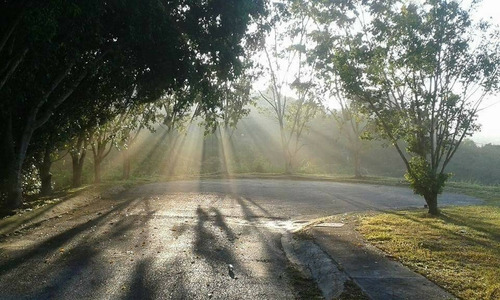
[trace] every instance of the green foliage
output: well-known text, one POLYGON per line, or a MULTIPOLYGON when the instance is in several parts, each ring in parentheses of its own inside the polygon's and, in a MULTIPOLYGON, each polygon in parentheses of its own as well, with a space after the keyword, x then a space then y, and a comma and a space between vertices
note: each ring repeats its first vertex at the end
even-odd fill
POLYGON ((480 147, 470 140, 465 140, 457 152, 454 159, 449 166, 449 171, 454 174, 453 179, 468 182, 478 182, 484 184, 500 184, 500 169, 493 166, 500 166, 500 146, 498 145, 487 144, 480 147))
POLYGON ((345 14, 353 18, 333 20, 324 19, 323 15, 331 9, 339 11, 343 4, 322 2, 316 3, 316 18, 323 26, 314 34, 318 45, 316 52, 322 63, 319 67, 329 72, 328 76, 340 79, 342 90, 347 96, 360 104, 376 121, 378 138, 389 141, 395 147, 406 166, 409 180, 417 193, 429 198, 436 198, 448 176, 444 172, 462 141, 478 129, 477 114, 483 98, 497 90, 499 82, 500 52, 499 32, 485 26, 474 25, 467 9, 457 2, 444 0, 430 0, 420 4, 396 0, 383 2, 377 1, 352 1, 345 14))
POLYGON ((410 166, 407 173, 405 175, 405 179, 410 183, 410 187, 416 192, 414 193, 424 196, 441 194, 443 190, 446 180, 449 178, 450 174, 436 174, 432 169, 428 161, 420 157, 416 156, 417 157, 412 157, 409 161, 410 166))
MULTIPOLYGON (((149 102, 183 89, 189 89, 191 95, 204 95, 200 98, 186 97, 179 106, 183 111, 195 103, 203 112, 220 108, 216 91, 218 82, 235 80, 242 73, 243 59, 248 51, 256 48, 260 39, 261 29, 248 31, 249 24, 258 21, 266 14, 264 0, 198 1, 136 0, 114 1, 91 0, 87 1, 63 0, 39 1, 22 1, 8 0, 0 2, 0 140, 0 193, 8 194, 9 202, 13 207, 21 205, 20 172, 34 131, 41 128, 56 114, 66 114, 78 120, 76 127, 81 134, 85 129, 80 123, 88 123, 92 126, 100 126, 124 109, 138 102, 149 102), (64 104, 68 104, 71 109, 63 109, 64 104), (98 120, 80 120, 85 118, 98 120)), ((64 126, 52 123, 51 128, 63 131, 64 126)))
POLYGON ((309 123, 322 108, 318 96, 318 87, 315 81, 314 72, 314 62, 309 55, 311 44, 308 33, 313 20, 307 12, 307 5, 302 1, 288 1, 275 6, 271 13, 270 19, 271 29, 262 55, 265 62, 261 66, 263 76, 269 79, 269 85, 267 91, 259 91, 261 97, 269 106, 268 110, 277 121, 280 132, 280 140, 282 148, 282 153, 286 173, 293 173, 297 161, 296 157, 303 146, 303 138, 307 131, 309 123), (288 95, 287 90, 293 91, 293 96, 288 95))
POLYGON ((218 98, 217 105, 207 110, 202 107, 196 106, 195 115, 203 118, 203 124, 205 127, 205 134, 214 133, 216 129, 223 128, 224 132, 234 130, 238 122, 250 112, 249 106, 254 104, 254 100, 250 95, 252 82, 255 78, 255 74, 251 75, 249 73, 250 65, 247 65, 240 78, 234 81, 228 81, 228 80, 219 82, 218 86, 214 92, 214 97, 218 98))

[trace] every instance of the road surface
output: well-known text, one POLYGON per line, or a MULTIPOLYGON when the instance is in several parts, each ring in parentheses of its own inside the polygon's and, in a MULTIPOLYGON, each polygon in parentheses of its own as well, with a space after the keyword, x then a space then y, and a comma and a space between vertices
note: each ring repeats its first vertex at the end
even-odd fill
MULTIPOLYGON (((289 299, 300 298, 300 289, 295 285, 280 243, 281 233, 310 218, 355 211, 384 210, 423 206, 423 199, 413 194, 409 189, 386 186, 306 181, 242 179, 238 180, 212 180, 157 183, 139 186, 111 197, 99 199, 90 204, 39 223, 0 240, 0 299, 289 299)), ((479 204, 479 200, 462 195, 444 194, 439 200, 441 205, 456 205, 479 204)))

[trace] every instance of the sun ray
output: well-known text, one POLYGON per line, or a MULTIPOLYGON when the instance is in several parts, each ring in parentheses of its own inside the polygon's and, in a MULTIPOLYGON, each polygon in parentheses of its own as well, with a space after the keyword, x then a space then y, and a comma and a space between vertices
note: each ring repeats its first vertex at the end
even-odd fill
POLYGON ((219 131, 219 141, 218 146, 219 154, 222 164, 222 170, 225 176, 232 179, 234 172, 233 167, 234 157, 233 152, 234 150, 230 134, 226 128, 220 126, 219 131))
POLYGON ((186 132, 182 133, 177 133, 177 138, 171 148, 171 151, 165 153, 165 162, 163 165, 163 173, 165 177, 169 178, 181 176, 198 176, 201 170, 201 158, 203 146, 203 135, 198 125, 193 122, 189 122, 186 129, 186 132))
MULTIPOLYGON (((250 137, 252 145, 257 148, 257 154, 261 155, 261 156, 266 158, 269 162, 273 162, 278 161, 282 159, 281 153, 282 152, 278 150, 281 149, 281 145, 276 128, 276 132, 272 132, 274 130, 269 128, 277 127, 277 125, 263 118, 256 118, 252 116, 246 119, 239 123, 242 132, 250 137)), ((246 147, 250 147, 250 145, 245 145, 246 147)))

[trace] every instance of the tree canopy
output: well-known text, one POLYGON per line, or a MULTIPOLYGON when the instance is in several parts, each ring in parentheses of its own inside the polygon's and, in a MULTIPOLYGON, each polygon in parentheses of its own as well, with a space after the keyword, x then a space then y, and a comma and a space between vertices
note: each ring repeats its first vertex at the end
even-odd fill
POLYGON ((329 54, 324 56, 324 63, 333 65, 347 95, 362 105, 375 119, 379 128, 379 137, 389 140, 396 148, 407 169, 406 176, 415 192, 423 196, 428 204, 430 213, 437 214, 437 195, 441 192, 448 175, 445 170, 462 141, 478 129, 477 113, 484 97, 498 89, 500 60, 500 48, 498 31, 492 31, 487 23, 474 24, 468 11, 455 1, 443 0, 428 0, 419 4, 397 1, 345 1, 342 6, 317 6, 318 20, 323 24, 322 31, 317 34, 318 41, 329 54), (326 13, 343 8, 342 17, 334 21, 324 17, 326 13))
POLYGON ((15 207, 21 204, 20 172, 33 132, 45 124, 61 104, 71 99, 80 91, 87 94, 94 92, 99 99, 97 103, 81 98, 74 102, 78 106, 91 106, 107 101, 127 105, 127 100, 139 101, 153 101, 164 95, 186 87, 205 95, 199 105, 214 106, 218 103, 209 97, 217 79, 231 80, 240 74, 242 67, 241 58, 245 56, 245 50, 254 46, 259 30, 251 34, 248 25, 266 13, 263 0, 161 1, 137 0, 115 1, 87 1, 63 0, 38 1, 32 0, 19 1, 9 0, 0 2, 0 112, 1 126, 0 137, 3 141, 0 153, 0 179, 2 194, 6 195, 11 206, 15 207), (123 98, 123 92, 133 93, 133 97, 123 98))
POLYGON ((75 172, 73 185, 79 185, 86 152, 92 145, 97 179, 100 164, 112 149, 123 148, 124 178, 129 176, 131 151, 125 151, 145 127, 162 120, 168 135, 199 117, 204 118, 205 136, 218 129, 224 159, 232 157, 232 134, 238 121, 249 113, 248 104, 253 102, 251 89, 257 76, 267 79, 268 90, 259 93, 275 116, 286 173, 292 172, 300 150, 304 146, 309 125, 324 111, 322 98, 337 99, 340 110, 332 112, 350 144, 356 175, 361 177, 362 135, 369 135, 393 145, 406 169, 406 177, 415 192, 425 197, 430 213, 438 214, 437 199, 449 177, 447 168, 462 142, 479 128, 477 114, 485 97, 499 90, 500 31, 486 22, 477 22, 470 16, 476 1, 467 8, 464 3, 452 0, 407 1, 403 0, 280 1, 252 0, 119 0, 104 1, 50 0, 0 0, 0 181, 0 201, 12 209, 22 205, 22 170, 33 170, 36 165, 50 192, 50 164, 58 150, 64 147, 71 155, 75 172), (251 54, 261 48, 260 60, 251 54))

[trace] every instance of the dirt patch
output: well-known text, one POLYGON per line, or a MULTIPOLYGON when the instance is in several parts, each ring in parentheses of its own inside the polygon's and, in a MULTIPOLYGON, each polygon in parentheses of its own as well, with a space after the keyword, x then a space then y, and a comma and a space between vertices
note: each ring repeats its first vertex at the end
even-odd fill
POLYGON ((78 210, 91 204, 101 199, 110 199, 125 191, 125 186, 90 186, 80 189, 57 193, 51 197, 44 197, 30 202, 29 208, 22 209, 15 215, 5 217, 0 220, 0 238, 4 238, 13 235, 19 235, 28 230, 38 227, 48 220, 61 218, 67 214, 71 214, 78 210))

